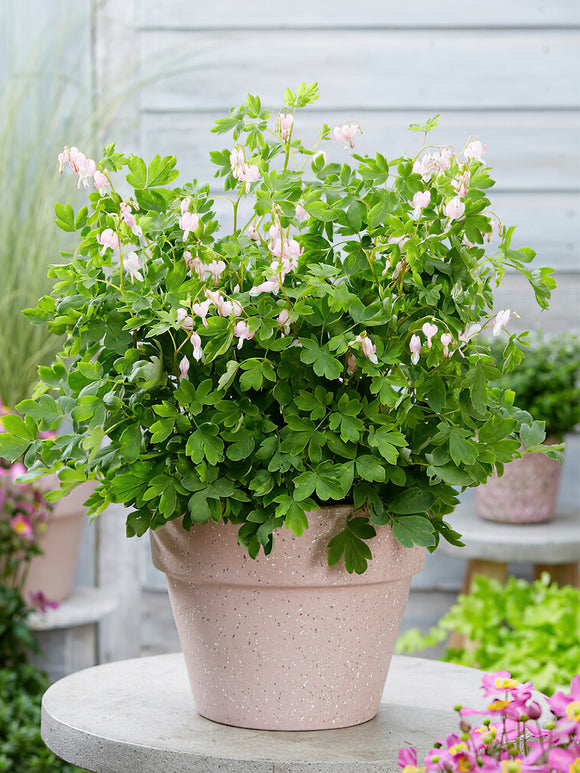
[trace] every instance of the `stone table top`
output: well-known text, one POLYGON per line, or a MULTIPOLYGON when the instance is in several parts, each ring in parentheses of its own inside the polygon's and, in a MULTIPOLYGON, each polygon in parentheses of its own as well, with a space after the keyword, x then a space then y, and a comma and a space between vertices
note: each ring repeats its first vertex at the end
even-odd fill
POLYGON ((574 563, 580 560, 580 512, 571 510, 559 510, 551 521, 532 524, 509 524, 487 521, 476 515, 473 505, 461 504, 454 512, 446 517, 448 524, 460 533, 465 546, 461 547, 453 546, 442 539, 437 550, 442 554, 468 559, 476 558, 499 562, 554 564, 574 563))
POLYGON ((457 665, 419 658, 394 656, 377 717, 362 725, 344 729, 300 732, 261 731, 229 727, 206 720, 195 712, 182 654, 172 654, 111 663, 75 673, 52 685, 44 695, 42 711, 42 737, 49 747, 63 759, 97 773, 278 773, 392 773, 398 769, 397 760, 400 747, 412 744, 424 755, 436 739, 457 730, 457 715, 452 708, 458 703, 481 709, 484 704, 480 689, 482 672, 457 665))

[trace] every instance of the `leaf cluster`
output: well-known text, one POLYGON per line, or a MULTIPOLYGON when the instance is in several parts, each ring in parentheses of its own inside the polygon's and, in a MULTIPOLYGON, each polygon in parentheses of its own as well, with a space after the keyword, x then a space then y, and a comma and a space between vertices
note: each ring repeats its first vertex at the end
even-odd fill
MULTIPOLYGON (((521 354, 517 353, 518 363, 514 362, 513 369, 496 382, 498 386, 512 389, 515 393, 518 406, 544 422, 547 433, 560 439, 567 433, 573 431, 580 422, 580 339, 576 334, 570 332, 546 339, 540 332, 529 342, 529 346, 520 347, 521 354)), ((491 350, 498 363, 503 357, 503 346, 498 342, 491 350)))
POLYGON ((462 635, 468 640, 463 648, 446 650, 443 660, 492 672, 507 670, 520 681, 532 680, 537 690, 549 695, 567 686, 578 671, 580 659, 580 590, 574 587, 551 584, 548 574, 532 583, 510 576, 505 585, 494 579, 481 576, 474 579, 473 590, 467 595, 460 595, 457 602, 428 633, 422 634, 417 628, 406 632, 397 641, 397 653, 412 653, 438 644, 446 639, 453 630, 462 635))

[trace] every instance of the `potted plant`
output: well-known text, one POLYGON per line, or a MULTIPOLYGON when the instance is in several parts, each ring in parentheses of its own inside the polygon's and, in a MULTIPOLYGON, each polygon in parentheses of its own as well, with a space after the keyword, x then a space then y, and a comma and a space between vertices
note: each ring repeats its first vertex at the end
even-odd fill
MULTIPOLYGON (((518 406, 544 422, 549 443, 558 443, 580 423, 580 339, 573 333, 567 332, 549 339, 538 332, 529 346, 516 353, 516 363, 510 373, 503 376, 497 382, 501 388, 514 390, 518 406)), ((511 523, 532 523, 550 520, 554 516, 562 466, 542 453, 524 455, 499 468, 501 476, 495 474, 483 485, 477 487, 475 491, 476 512, 484 519, 511 523)), ((497 361, 501 362, 503 354, 500 345, 496 345, 491 349, 497 361)))
MULTIPOLYGON (((513 405, 512 393, 488 385, 501 374, 478 331, 491 327, 499 334, 505 326, 507 311, 492 311, 492 288, 508 266, 528 277, 540 306, 546 307, 554 282, 549 268, 528 269, 534 251, 510 246, 513 230, 501 226, 499 249, 489 253, 483 246, 492 229, 486 191, 492 184, 480 141, 470 140, 461 153, 425 145, 436 118, 413 128, 426 138, 414 158, 351 155, 360 126, 352 122, 322 129, 319 145, 307 149, 295 135, 295 112, 317 99, 316 83, 284 93, 285 108, 273 120, 254 95, 216 123, 216 134, 234 133, 228 147, 211 154, 231 206, 232 228, 220 230, 209 186, 192 181, 170 189, 178 175, 175 157, 155 158, 148 164, 109 145, 98 165, 74 148, 65 148, 59 161, 78 175, 78 184, 90 186, 89 207, 56 206, 57 224, 80 235, 74 256, 50 269, 56 285, 26 316, 65 337, 65 346, 51 367, 43 367, 34 397, 17 405, 23 417, 5 416, 0 453, 13 460, 22 454, 31 476, 56 471, 64 493, 88 477, 99 483, 87 503, 92 517, 114 502, 128 505, 127 534, 153 533, 154 560, 166 570, 176 618, 184 608, 181 590, 193 596, 183 624, 177 620, 183 649, 197 648, 189 671, 198 712, 226 723, 283 729, 338 727, 365 721, 376 713, 410 578, 441 537, 456 542, 461 538, 444 521, 458 502, 458 489, 479 484, 500 464, 522 454, 521 445, 558 457, 560 447, 542 447, 543 427, 513 405), (37 436, 69 416, 72 430, 54 440, 37 436), (114 175, 125 170, 130 192, 119 193, 114 175), (342 154, 344 163, 329 162, 320 142, 342 154)), ((508 368, 518 337, 509 335, 505 363, 508 368)))

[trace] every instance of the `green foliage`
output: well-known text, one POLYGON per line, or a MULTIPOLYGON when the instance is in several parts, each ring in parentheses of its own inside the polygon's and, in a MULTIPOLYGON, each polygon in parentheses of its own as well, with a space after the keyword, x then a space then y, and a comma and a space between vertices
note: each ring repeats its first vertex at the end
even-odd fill
POLYGON ((474 588, 469 595, 460 595, 457 602, 428 633, 423 634, 417 629, 407 631, 397 640, 397 653, 411 653, 442 643, 454 630, 469 639, 464 648, 447 650, 442 660, 493 672, 506 669, 520 681, 532 680, 537 690, 549 695, 567 686, 578 671, 580 660, 580 590, 573 587, 550 584, 548 574, 532 583, 511 576, 505 586, 496 580, 482 576, 474 578, 474 588))
MULTIPOLYGON (((515 364, 512 371, 497 382, 500 387, 512 389, 515 393, 517 405, 538 419, 544 421, 547 434, 562 439, 565 433, 572 432, 580 422, 580 338, 572 333, 566 333, 550 339, 546 338, 539 334, 531 341, 529 347, 520 347, 521 354, 516 353, 514 357, 515 364)), ((498 341, 493 348, 493 353, 497 360, 501 362, 504 347, 498 341)))
POLYGON ((0 669, 15 669, 22 666, 26 661, 28 653, 37 651, 37 644, 26 624, 27 618, 30 611, 23 600, 17 588, 9 587, 0 584, 0 669))
POLYGON ((16 670, 0 667, 0 694, 3 698, 0 702, 0 771, 8 773, 82 773, 81 769, 70 765, 57 758, 45 745, 40 736, 41 698, 49 683, 47 677, 32 666, 23 665, 16 670))
MULTIPOLYGON (((381 154, 348 157, 348 163, 328 162, 318 148, 306 148, 299 139, 300 109, 317 98, 316 83, 285 93, 286 111, 273 120, 253 94, 215 125, 217 135, 233 133, 233 147, 211 154, 233 208, 233 230, 220 229, 208 185, 189 183, 170 189, 176 174, 174 157, 126 158, 111 144, 98 164, 102 190, 89 194, 89 210, 57 206, 60 227, 75 230, 79 244, 71 260, 50 268, 55 290, 25 314, 66 341, 52 365, 42 368, 35 395, 17 406, 24 417, 0 435, 0 453, 11 459, 20 456, 36 471, 58 471, 65 492, 86 476, 101 482, 88 504, 92 516, 114 501, 130 506, 127 534, 140 534, 183 516, 183 526, 224 518, 240 525, 239 540, 253 554, 272 551, 276 529, 285 524, 298 534, 307 527, 307 511, 321 504, 350 503, 354 513, 330 548, 330 561, 344 560, 347 571, 365 571, 375 530, 391 525, 399 542, 435 548, 440 537, 458 542, 443 518, 456 506, 458 489, 483 483, 497 465, 519 455, 521 427, 536 435, 532 416, 514 407, 511 393, 488 387, 500 374, 485 343, 473 331, 494 325, 492 292, 507 265, 529 278, 539 303, 545 308, 553 283, 548 273, 527 270, 531 250, 510 248, 513 230, 501 226, 499 251, 486 253, 484 243, 491 229, 486 190, 492 183, 488 168, 477 158, 459 158, 446 148, 445 163, 425 171, 426 154, 389 161, 381 154), (36 432, 55 428, 64 415, 73 429, 57 438, 40 438, 36 432), (120 172, 134 191, 124 201, 114 186, 120 172), (410 203, 420 191, 430 199, 420 208, 410 203), (252 217, 242 224, 239 213, 250 209, 252 217), (459 177, 467 187, 459 197, 459 177)), ((320 141, 353 144, 357 123, 322 128, 320 141)), ((516 344, 509 339, 506 362, 516 344)), ((427 133, 436 119, 419 128, 427 133)))
POLYGON ((62 762, 45 745, 40 735, 41 698, 49 685, 48 677, 26 662, 29 654, 38 651, 38 646, 26 624, 27 617, 30 612, 16 588, 10 588, 0 585, 0 771, 8 773, 83 773, 80 769, 62 762))

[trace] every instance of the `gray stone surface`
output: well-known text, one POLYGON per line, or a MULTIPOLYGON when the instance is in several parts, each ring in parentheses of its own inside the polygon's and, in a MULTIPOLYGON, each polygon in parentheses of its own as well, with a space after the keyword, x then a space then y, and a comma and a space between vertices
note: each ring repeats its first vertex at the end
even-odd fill
POLYGON ((455 665, 417 658, 394 657, 378 716, 364 725, 340 730, 301 732, 268 732, 227 727, 206 720, 195 713, 182 656, 173 654, 107 664, 76 673, 53 685, 43 697, 42 734, 48 746, 66 760, 98 773, 235 773, 386 773, 395 772, 399 749, 410 742, 424 754, 436 738, 456 729, 457 722, 453 706, 458 703, 481 708, 484 704, 480 694, 481 672, 455 665))
POLYGON ((34 631, 41 631, 66 628, 71 628, 99 622, 107 615, 113 612, 117 605, 117 598, 105 589, 87 587, 76 587, 69 597, 60 603, 56 609, 49 609, 46 613, 34 612, 28 617, 28 627, 34 631))
POLYGON ((552 564, 572 563, 580 560, 580 512, 576 510, 558 510, 552 521, 534 524, 504 524, 486 521, 478 517, 470 505, 462 504, 446 519, 451 526, 461 532, 466 547, 456 547, 442 541, 437 551, 445 555, 470 559, 475 558, 499 562, 514 562, 552 564))

